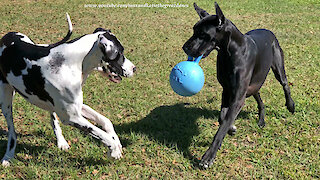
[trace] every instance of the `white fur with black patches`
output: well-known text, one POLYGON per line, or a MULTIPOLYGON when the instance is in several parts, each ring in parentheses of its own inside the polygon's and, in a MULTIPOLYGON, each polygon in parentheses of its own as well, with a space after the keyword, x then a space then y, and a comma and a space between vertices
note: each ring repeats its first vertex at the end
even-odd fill
POLYGON ((82 86, 91 71, 97 69, 109 69, 102 72, 114 75, 108 78, 113 81, 119 80, 120 76, 131 77, 134 73, 135 67, 123 54, 124 49, 118 40, 106 30, 99 28, 92 34, 85 35, 72 41, 67 42, 71 34, 72 26, 69 16, 67 15, 69 31, 64 39, 54 44, 42 45, 38 45, 22 33, 9 33, 2 38, 0 42, 0 102, 10 128, 7 149, 4 157, 1 161, 3 165, 8 165, 10 159, 14 158, 14 151, 16 142, 12 119, 12 111, 7 108, 12 106, 12 99, 15 91, 19 92, 24 98, 33 104, 43 109, 48 110, 51 114, 51 122, 54 132, 57 137, 57 143, 59 148, 66 149, 70 147, 64 138, 57 119, 57 115, 64 124, 71 125, 87 132, 94 137, 102 141, 110 150, 110 156, 118 160, 122 155, 121 144, 110 120, 98 113, 88 106, 83 104, 83 97, 82 86), (104 130, 98 128, 85 119, 85 118, 95 121, 102 126, 104 130), (8 89, 12 91, 11 95, 8 89))

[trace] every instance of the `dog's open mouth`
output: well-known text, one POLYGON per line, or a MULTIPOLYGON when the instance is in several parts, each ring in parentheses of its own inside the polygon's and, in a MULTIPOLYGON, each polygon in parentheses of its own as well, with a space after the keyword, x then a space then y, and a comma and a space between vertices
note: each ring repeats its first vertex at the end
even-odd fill
POLYGON ((108 76, 109 80, 115 83, 120 83, 122 79, 120 75, 116 74, 116 73, 111 71, 110 69, 103 66, 102 67, 104 74, 104 75, 108 76))

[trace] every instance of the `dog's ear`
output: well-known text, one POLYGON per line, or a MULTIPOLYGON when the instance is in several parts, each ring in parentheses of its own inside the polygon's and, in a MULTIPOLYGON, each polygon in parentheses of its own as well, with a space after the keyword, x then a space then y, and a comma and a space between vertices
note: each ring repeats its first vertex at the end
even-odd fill
POLYGON ((103 34, 101 34, 98 36, 99 42, 99 46, 102 51, 102 53, 106 56, 107 56, 108 59, 113 60, 118 56, 118 51, 116 47, 115 46, 112 41, 108 40, 103 34))
POLYGON ((95 33, 101 31, 108 31, 102 28, 96 28, 94 32, 92 33, 95 33))
POLYGON ((194 3, 194 7, 200 18, 201 19, 205 18, 203 17, 209 16, 209 13, 208 13, 204 10, 199 7, 198 7, 196 3, 194 3))
POLYGON ((225 18, 222 12, 222 11, 219 6, 217 2, 215 2, 215 4, 216 14, 219 19, 219 26, 220 26, 225 22, 225 18))
POLYGON ((94 33, 98 32, 103 31, 111 33, 111 30, 109 29, 105 30, 107 29, 100 28, 96 28, 94 32, 92 33, 94 33))

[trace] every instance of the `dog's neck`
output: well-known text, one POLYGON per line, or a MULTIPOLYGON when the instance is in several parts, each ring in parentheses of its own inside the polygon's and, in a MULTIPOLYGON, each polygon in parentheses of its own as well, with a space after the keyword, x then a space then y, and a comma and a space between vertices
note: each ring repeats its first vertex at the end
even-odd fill
POLYGON ((231 56, 236 53, 245 42, 245 37, 238 29, 230 20, 226 19, 226 24, 225 33, 229 33, 228 34, 225 38, 220 41, 219 46, 220 49, 219 52, 229 56, 231 56))
MULTIPOLYGON (((85 82, 89 74, 96 68, 101 66, 102 64, 102 62, 103 54, 98 46, 99 46, 97 41, 96 40, 95 42, 90 50, 84 58, 82 64, 82 85, 85 82)), ((95 39, 97 40, 99 38, 95 39)))
POLYGON ((81 72, 82 79, 82 83, 83 85, 85 81, 90 72, 101 64, 101 60, 103 56, 103 55, 99 48, 98 49, 98 44, 97 42, 99 33, 94 33, 96 34, 92 34, 86 35, 71 43, 62 45, 61 49, 62 48, 68 49, 67 50, 65 55, 67 56, 72 54, 73 58, 69 60, 68 64, 73 68, 77 69, 80 74, 81 72))

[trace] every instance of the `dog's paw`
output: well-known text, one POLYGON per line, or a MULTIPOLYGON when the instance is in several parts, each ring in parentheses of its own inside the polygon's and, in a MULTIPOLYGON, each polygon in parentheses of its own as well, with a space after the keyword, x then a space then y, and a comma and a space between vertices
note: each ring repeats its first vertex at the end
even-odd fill
POLYGON ((109 133, 108 132, 108 136, 109 142, 107 142, 103 143, 107 146, 108 146, 109 150, 107 155, 109 156, 107 157, 111 157, 115 159, 120 159, 122 156, 122 146, 118 136, 117 135, 114 131, 109 133))
POLYGON ((287 108, 289 111, 290 112, 293 114, 295 111, 295 104, 293 100, 291 99, 290 98, 289 102, 286 103, 287 108))
POLYGON ((112 148, 113 147, 110 147, 108 153, 108 157, 112 157, 114 159, 120 159, 122 156, 122 148, 121 143, 119 147, 119 145, 112 148))
POLYGON ((200 160, 202 161, 199 163, 199 167, 202 169, 208 169, 212 164, 213 166, 213 161, 200 160))
POLYGON ((212 148, 209 148, 204 155, 203 155, 201 160, 199 164, 200 169, 206 169, 210 167, 212 165, 213 165, 214 160, 215 158, 215 154, 212 148))
POLYGON ((69 149, 70 147, 66 140, 60 140, 62 141, 58 141, 57 144, 59 149, 64 150, 65 150, 65 151, 69 149))
POLYGON ((58 144, 58 148, 62 150, 67 151, 69 148, 70 150, 70 147, 68 143, 64 144, 58 144))
POLYGON ((229 127, 228 134, 232 136, 236 134, 236 130, 237 130, 236 126, 232 125, 230 128, 229 127))
POLYGON ((10 162, 7 160, 2 160, 1 163, 3 167, 9 167, 10 166, 10 162))
POLYGON ((260 128, 264 128, 265 127, 265 123, 264 119, 259 119, 258 124, 258 125, 260 128))

